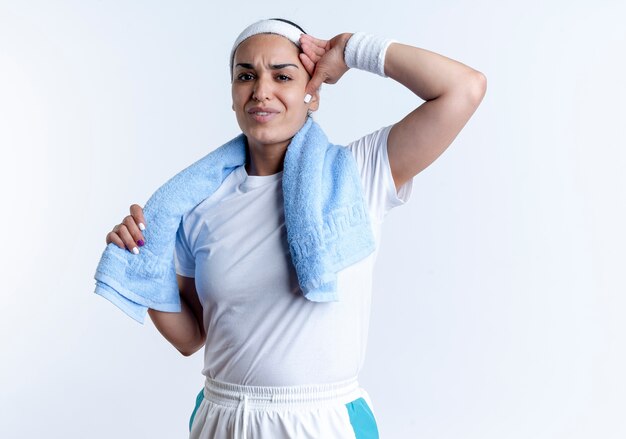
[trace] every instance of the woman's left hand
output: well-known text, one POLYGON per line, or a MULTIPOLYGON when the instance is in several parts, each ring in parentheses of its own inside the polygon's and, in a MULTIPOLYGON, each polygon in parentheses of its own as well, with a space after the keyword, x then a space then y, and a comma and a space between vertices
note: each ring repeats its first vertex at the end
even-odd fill
POLYGON ((300 40, 301 46, 303 51, 300 55, 300 59, 306 69, 312 77, 306 87, 306 93, 315 96, 322 83, 334 84, 349 70, 344 59, 344 51, 346 43, 352 35, 351 33, 342 33, 329 40, 324 40, 318 39, 306 34, 301 35, 300 40))

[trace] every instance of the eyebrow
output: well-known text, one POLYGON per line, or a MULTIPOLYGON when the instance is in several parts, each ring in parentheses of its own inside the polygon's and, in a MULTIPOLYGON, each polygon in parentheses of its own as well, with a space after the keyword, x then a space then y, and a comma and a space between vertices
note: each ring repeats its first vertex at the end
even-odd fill
MULTIPOLYGON (((279 70, 283 69, 287 67, 291 67, 300 68, 296 65, 291 63, 286 63, 282 64, 278 64, 270 65, 271 70, 279 70)), ((236 67, 241 67, 245 69, 254 69, 254 65, 247 63, 240 63, 236 64, 236 67)))

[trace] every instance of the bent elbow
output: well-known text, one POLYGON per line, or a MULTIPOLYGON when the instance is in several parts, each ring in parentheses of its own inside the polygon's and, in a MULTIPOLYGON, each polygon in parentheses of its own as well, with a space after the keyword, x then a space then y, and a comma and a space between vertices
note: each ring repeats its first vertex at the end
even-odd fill
POLYGON ((200 347, 196 347, 198 348, 188 349, 178 349, 179 352, 185 357, 189 357, 196 353, 199 349, 200 351, 200 347))
POLYGON ((200 340, 199 340, 193 345, 182 347, 176 346, 176 348, 183 356, 188 357, 192 355, 202 348, 205 344, 206 340, 206 335, 202 333, 202 336, 200 340))
POLYGON ((481 102, 485 95, 487 87, 487 78, 482 72, 478 71, 474 71, 472 74, 471 83, 469 86, 469 92, 470 98, 477 106, 481 102))
POLYGON ((185 356, 183 357, 188 357, 194 354, 196 352, 191 350, 177 349, 181 355, 185 356))

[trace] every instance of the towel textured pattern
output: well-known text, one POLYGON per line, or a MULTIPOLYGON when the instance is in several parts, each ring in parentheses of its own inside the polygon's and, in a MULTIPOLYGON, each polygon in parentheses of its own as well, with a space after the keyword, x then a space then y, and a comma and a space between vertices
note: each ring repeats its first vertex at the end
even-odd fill
MULTIPOLYGON (((336 287, 336 276, 338 271, 364 258, 374 250, 375 246, 356 162, 347 148, 330 144, 318 124, 309 118, 289 144, 284 162, 283 185, 285 221, 291 258, 297 274, 300 287, 306 299, 323 302, 339 300, 336 287)), ((176 233, 184 215, 216 191, 223 181, 232 171, 246 162, 246 137, 241 134, 180 172, 158 189, 146 203, 143 210, 147 225, 144 235, 146 242, 137 256, 111 243, 106 246, 95 273, 96 287, 95 292, 109 300, 138 322, 143 323, 148 308, 169 312, 179 312, 181 308, 174 261, 176 233)))

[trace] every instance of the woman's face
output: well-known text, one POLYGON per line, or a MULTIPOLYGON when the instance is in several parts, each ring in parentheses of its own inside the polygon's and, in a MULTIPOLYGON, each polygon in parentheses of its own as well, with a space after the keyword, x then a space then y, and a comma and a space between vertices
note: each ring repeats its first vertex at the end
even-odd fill
POLYGON ((304 103, 305 89, 310 77, 299 59, 299 50, 292 42, 282 36, 270 34, 260 34, 249 38, 240 44, 236 51, 234 59, 232 90, 233 107, 241 130, 246 136, 250 147, 258 148, 271 146, 286 147, 291 139, 304 123, 309 109, 315 111, 318 106, 317 96, 308 104, 304 103))

